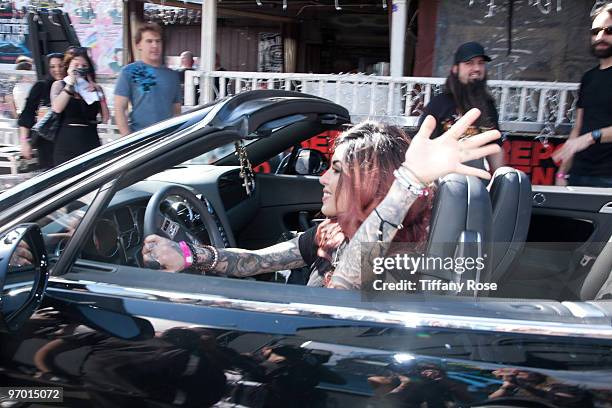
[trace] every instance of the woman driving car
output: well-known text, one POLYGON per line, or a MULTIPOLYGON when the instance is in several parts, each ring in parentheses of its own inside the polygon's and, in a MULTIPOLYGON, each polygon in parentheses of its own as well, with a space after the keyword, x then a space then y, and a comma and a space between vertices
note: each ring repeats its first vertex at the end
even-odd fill
POLYGON ((431 210, 432 182, 450 173, 472 175, 487 179, 491 177, 487 171, 467 166, 461 163, 500 152, 500 147, 492 142, 501 136, 495 129, 465 139, 465 131, 480 115, 479 109, 472 109, 444 134, 433 140, 429 138, 435 128, 435 119, 428 116, 412 141, 397 127, 368 122, 357 125, 342 134, 336 141, 330 169, 319 180, 323 186, 322 212, 326 217, 325 221, 291 240, 258 250, 231 248, 218 249, 209 245, 200 246, 174 241, 155 235, 146 236, 142 256, 145 262, 158 262, 163 271, 176 272, 192 267, 201 273, 233 277, 245 277, 283 270, 309 266, 312 271, 307 285, 341 289, 359 289, 361 285, 361 242, 403 242, 426 243, 431 210))

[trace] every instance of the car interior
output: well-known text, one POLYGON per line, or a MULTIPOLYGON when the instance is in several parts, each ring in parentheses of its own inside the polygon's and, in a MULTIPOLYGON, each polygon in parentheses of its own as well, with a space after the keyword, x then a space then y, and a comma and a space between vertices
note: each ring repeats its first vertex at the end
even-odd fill
MULTIPOLYGON (((73 271, 90 269, 107 274, 127 273, 132 268, 146 268, 141 255, 144 236, 161 231, 171 236, 197 244, 254 249, 269 246, 311 227, 322 217, 320 213, 322 192, 319 176, 326 169, 328 157, 316 151, 302 148, 304 142, 324 132, 344 130, 349 121, 335 115, 319 113, 315 115, 295 115, 260 123, 256 136, 244 141, 223 143, 212 150, 184 152, 142 171, 146 176, 122 183, 95 221, 80 251, 73 271), (256 173, 251 169, 268 162, 271 173, 256 173)), ((511 168, 497 170, 488 186, 476 178, 451 174, 439 182, 434 203, 427 253, 438 256, 465 256, 471 253, 487 255, 486 267, 475 275, 440 276, 449 281, 472 279, 482 282, 496 282, 500 287, 495 293, 449 292, 442 294, 451 295, 522 299, 589 300, 611 296, 605 289, 612 265, 610 234, 612 230, 612 204, 609 192, 604 189, 576 188, 568 193, 541 186, 532 187, 526 174, 511 168)), ((88 200, 77 200, 39 221, 47 240, 48 252, 57 259, 70 238, 71 219, 78 218, 88 206, 88 200)), ((287 283, 288 273, 261 275, 255 279, 287 283)))

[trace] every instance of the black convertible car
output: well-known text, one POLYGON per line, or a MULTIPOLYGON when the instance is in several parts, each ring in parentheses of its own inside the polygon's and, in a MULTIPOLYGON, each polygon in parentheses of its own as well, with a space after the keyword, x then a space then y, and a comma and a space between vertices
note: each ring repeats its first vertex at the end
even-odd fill
MULTIPOLYGON (((474 249, 488 255, 486 270, 473 279, 497 283, 497 290, 404 295, 370 299, 362 293, 288 284, 290 270, 249 280, 157 271, 142 264, 143 237, 154 232, 219 247, 261 248, 277 242, 290 231, 304 231, 319 217, 322 191, 318 175, 326 168, 325 156, 300 145, 320 133, 344 128, 351 121, 346 109, 323 99, 285 91, 252 91, 202 107, 99 148, 0 194, 0 387, 0 406, 35 404, 77 407, 201 406, 272 407, 612 407, 612 192, 601 188, 531 187, 524 175, 509 168, 497 173, 487 192, 482 182, 452 175, 440 182, 430 229, 429 251, 439 243, 453 257, 474 249), (274 173, 253 173, 252 168, 265 162, 276 163, 274 173), (36 262, 26 265, 15 260, 23 249, 30 250, 36 262)), ((457 273, 446 278, 454 282, 467 278, 457 273)))

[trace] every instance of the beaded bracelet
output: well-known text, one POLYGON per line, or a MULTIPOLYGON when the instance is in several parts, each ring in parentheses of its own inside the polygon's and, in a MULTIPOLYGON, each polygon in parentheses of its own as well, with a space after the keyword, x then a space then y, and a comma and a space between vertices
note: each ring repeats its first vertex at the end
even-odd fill
MULTIPOLYGON (((214 270, 218 264, 219 259, 219 255, 218 250, 213 246, 209 245, 205 245, 200 248, 208 251, 212 260, 208 262, 199 262, 199 257, 196 255, 194 258, 193 266, 197 269, 203 274, 205 274, 214 270)), ((191 245, 187 244, 191 250, 191 252, 195 254, 197 253, 191 245)))
POLYGON ((425 196, 429 196, 429 189, 421 185, 417 185, 409 178, 401 174, 400 170, 395 170, 393 174, 400 185, 401 185, 411 193, 419 197, 425 196))

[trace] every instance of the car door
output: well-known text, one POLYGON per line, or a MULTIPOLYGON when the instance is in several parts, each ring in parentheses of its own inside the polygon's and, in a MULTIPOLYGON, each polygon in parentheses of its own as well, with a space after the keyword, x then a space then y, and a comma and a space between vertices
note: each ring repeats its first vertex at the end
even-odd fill
POLYGON ((407 302, 380 304, 362 301, 360 293, 163 272, 77 261, 65 275, 50 277, 43 305, 18 332, 0 335, 0 381, 11 389, 25 386, 61 390, 62 406, 209 406, 216 404, 252 407, 423 406, 490 406, 498 402, 507 406, 592 407, 607 403, 610 395, 610 327, 603 320, 586 323, 570 316, 555 302, 538 302, 537 312, 529 311, 519 303, 479 305, 477 309, 462 302, 407 302))
MULTIPOLYGON (((548 186, 534 186, 532 198, 533 203, 530 227, 526 245, 521 255, 517 259, 510 273, 506 276, 505 284, 508 291, 505 295, 536 298, 573 299, 593 300, 597 291, 586 293, 582 288, 600 254, 608 244, 612 233, 612 196, 609 189, 601 188, 564 188, 548 186)), ((601 287, 609 276, 609 266, 607 271, 593 272, 591 285, 601 287)))

